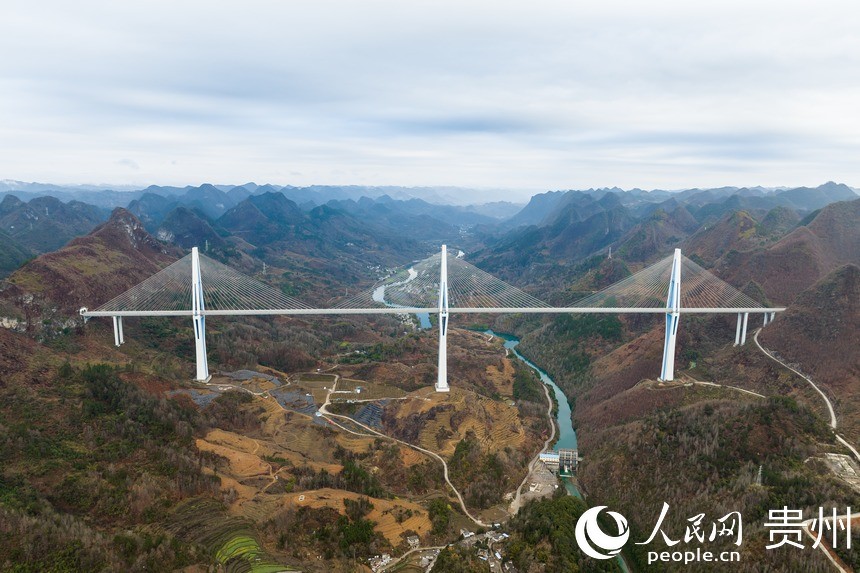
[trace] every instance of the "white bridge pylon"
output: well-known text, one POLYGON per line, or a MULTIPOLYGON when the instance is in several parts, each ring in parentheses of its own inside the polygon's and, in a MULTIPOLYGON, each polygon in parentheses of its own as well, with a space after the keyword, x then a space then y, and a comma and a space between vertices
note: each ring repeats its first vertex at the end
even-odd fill
POLYGON ((203 292, 198 247, 193 247, 192 252, 192 301, 193 321, 195 337, 196 361, 196 380, 203 381, 208 381, 209 375, 205 336, 205 306, 203 292))
POLYGON ((454 314, 513 313, 638 313, 665 314, 666 322, 661 380, 673 380, 676 339, 681 313, 736 313, 738 317, 735 345, 745 344, 748 316, 752 313, 763 313, 765 326, 784 308, 765 307, 685 257, 676 249, 673 255, 567 307, 554 307, 466 262, 462 253, 451 255, 444 244, 440 252, 380 281, 372 289, 342 301, 332 308, 314 308, 266 284, 249 277, 192 249, 191 253, 93 311, 83 308, 79 312, 86 319, 93 317, 113 317, 115 345, 124 344, 123 318, 146 316, 186 316, 192 319, 195 338, 196 380, 209 380, 205 335, 206 316, 400 314, 437 314, 439 319, 439 357, 436 390, 443 393, 450 390, 447 373, 447 338, 450 316, 454 314))
POLYGON ((439 320, 439 345, 438 360, 437 381, 435 388, 437 392, 449 392, 450 388, 448 384, 447 373, 447 334, 449 314, 448 293, 447 250, 447 246, 443 244, 441 253, 439 299, 438 322, 439 320))
POLYGON ((660 380, 669 381, 674 380, 674 365, 677 331, 680 314, 681 254, 681 249, 675 249, 672 265, 666 305, 666 319, 663 356, 660 380))

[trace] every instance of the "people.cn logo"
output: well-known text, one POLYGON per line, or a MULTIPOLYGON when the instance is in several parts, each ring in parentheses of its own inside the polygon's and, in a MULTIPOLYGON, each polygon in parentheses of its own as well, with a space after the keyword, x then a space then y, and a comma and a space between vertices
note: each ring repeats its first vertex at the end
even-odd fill
POLYGON ((601 528, 598 522, 598 514, 608 506, 597 506, 587 510, 580 516, 575 528, 575 536, 580 549, 587 555, 596 559, 611 559, 620 553, 621 549, 629 539, 630 533, 626 518, 617 512, 607 511, 607 515, 614 519, 618 531, 617 535, 607 535, 601 528))

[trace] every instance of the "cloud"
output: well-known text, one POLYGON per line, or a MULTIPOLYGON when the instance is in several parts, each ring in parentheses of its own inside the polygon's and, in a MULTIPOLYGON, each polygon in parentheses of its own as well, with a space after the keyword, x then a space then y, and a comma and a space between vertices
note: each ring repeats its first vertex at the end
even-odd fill
POLYGON ((119 165, 129 168, 133 170, 139 170, 140 166, 132 159, 125 158, 115 162, 119 165))
POLYGON ((20 179, 187 184, 203 181, 270 181, 283 184, 338 183, 445 184, 538 189, 612 185, 670 187, 733 184, 814 184, 831 178, 859 184, 860 118, 855 111, 860 94, 860 5, 853 1, 744 3, 732 0, 714 4, 659 0, 652 2, 543 2, 538 7, 517 2, 397 2, 393 0, 294 2, 173 3, 157 0, 139 5, 82 0, 71 5, 62 2, 20 3, 3 11, 7 25, 0 49, 17 57, 0 59, 0 176, 20 179), (135 156, 137 170, 124 160, 135 156))

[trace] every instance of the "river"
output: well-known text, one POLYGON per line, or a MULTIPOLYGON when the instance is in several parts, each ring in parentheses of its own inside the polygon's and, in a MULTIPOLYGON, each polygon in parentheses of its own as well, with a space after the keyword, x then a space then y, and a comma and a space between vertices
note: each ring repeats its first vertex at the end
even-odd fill
MULTIPOLYGON (((553 390, 558 406, 556 419, 559 434, 554 448, 577 449, 577 438, 576 433, 572 425, 571 408, 566 396, 546 372, 519 353, 516 348, 520 341, 517 337, 506 334, 500 334, 486 329, 485 334, 496 336, 504 340, 504 347, 509 350, 521 361, 538 373, 541 381, 553 390)), ((564 476, 561 480, 569 494, 584 499, 577 486, 575 478, 564 476)), ((622 572, 626 573, 630 572, 628 565, 620 553, 615 560, 622 572)))
MULTIPOLYGON (((558 406, 556 418, 558 431, 558 435, 554 447, 557 450, 562 448, 567 449, 577 449, 577 436, 572 424, 571 409, 567 398, 548 374, 517 351, 516 347, 520 342, 518 338, 512 335, 496 333, 488 329, 485 334, 496 336, 504 340, 504 347, 509 350, 521 361, 538 373, 541 381, 552 389, 558 406)), ((583 500, 582 495, 577 486, 574 479, 562 477, 562 482, 569 493, 583 500)))
MULTIPOLYGON (((385 298, 386 287, 392 287, 401 286, 406 284, 417 278, 418 274, 411 266, 408 270, 408 275, 406 279, 386 285, 382 285, 376 288, 371 296, 373 300, 384 304, 390 307, 396 308, 402 306, 386 301, 385 298)), ((421 329, 429 329, 432 325, 429 317, 429 313, 417 313, 416 315, 421 329)))
POLYGON ((496 333, 488 329, 485 334, 496 336, 505 340, 504 347, 508 349, 521 361, 538 373, 541 381, 553 390, 558 406, 557 418, 558 433, 555 449, 577 449, 577 436, 572 424, 570 405, 567 398, 547 373, 518 352, 516 348, 520 341, 514 336, 496 333))

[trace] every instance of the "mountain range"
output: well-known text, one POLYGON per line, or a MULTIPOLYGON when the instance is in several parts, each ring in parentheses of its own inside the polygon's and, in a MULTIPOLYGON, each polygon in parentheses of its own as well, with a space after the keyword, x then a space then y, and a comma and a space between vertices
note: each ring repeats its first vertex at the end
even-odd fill
MULTIPOLYGON (((420 533, 423 544, 444 545, 467 523, 454 497, 447 498, 442 469, 410 449, 337 429, 308 414, 330 376, 346 389, 360 378, 367 393, 385 391, 399 398, 373 405, 340 403, 337 412, 378 416, 381 430, 441 453, 471 507, 484 509, 520 482, 522 470, 546 438, 545 403, 518 399, 527 391, 543 399, 538 380, 507 357, 501 345, 454 323, 451 332, 452 393, 441 398, 434 393, 436 330, 420 330, 391 316, 351 318, 281 317, 207 318, 211 371, 249 369, 268 372, 253 393, 229 392, 205 406, 199 397, 210 389, 188 381, 194 354, 190 319, 155 317, 126 320, 127 345, 113 347, 107 321, 94 320, 84 329, 77 309, 97 306, 143 280, 198 246, 213 258, 312 304, 328 305, 446 243, 463 249, 471 262, 549 300, 571 301, 630 275, 676 248, 746 293, 788 308, 757 336, 762 344, 816 379, 834 400, 841 434, 860 441, 860 364, 855 350, 860 326, 860 199, 847 187, 831 184, 812 189, 729 188, 678 192, 611 189, 546 193, 507 220, 464 207, 390 195, 320 198, 288 189, 250 184, 237 187, 152 188, 111 211, 77 202, 5 195, 0 220, 21 234, 0 233, 0 259, 12 273, 0 285, 0 513, 17 531, 0 549, 0 563, 10 563, 37 546, 46 571, 71 558, 92 570, 135 570, 213 565, 235 539, 310 570, 349 570, 351 548, 364 557, 402 544, 408 528, 420 533), (282 507, 282 499, 313 499, 300 509, 282 507), (59 246, 41 253, 46 232, 59 246), (398 399, 419 388, 420 400, 398 399), (337 377, 316 370, 336 366, 337 377)), ((672 503, 665 530, 683 533, 688 516, 743 511, 746 547, 763 547, 768 535, 760 525, 768 508, 849 505, 856 494, 827 468, 824 453, 847 453, 827 427, 819 394, 758 350, 753 341, 734 347, 735 316, 683 316, 679 331, 676 384, 657 382, 663 339, 662 318, 642 315, 506 315, 488 326, 521 336, 520 351, 551 374, 570 400, 583 456, 577 477, 591 504, 606 504, 628 517, 632 537, 645 539, 656 520, 660 499, 672 503)), ((745 570, 810 571, 831 567, 817 551, 783 553, 744 549, 745 570)), ((530 537, 527 531, 516 542, 521 555, 568 555, 578 551, 557 533, 530 537)), ((513 519, 511 532, 553 523, 535 503, 523 511, 534 520, 513 519)), ((644 551, 634 546, 624 552, 633 568, 646 565, 644 551)), ((247 571, 249 561, 232 560, 224 568, 247 571)))

